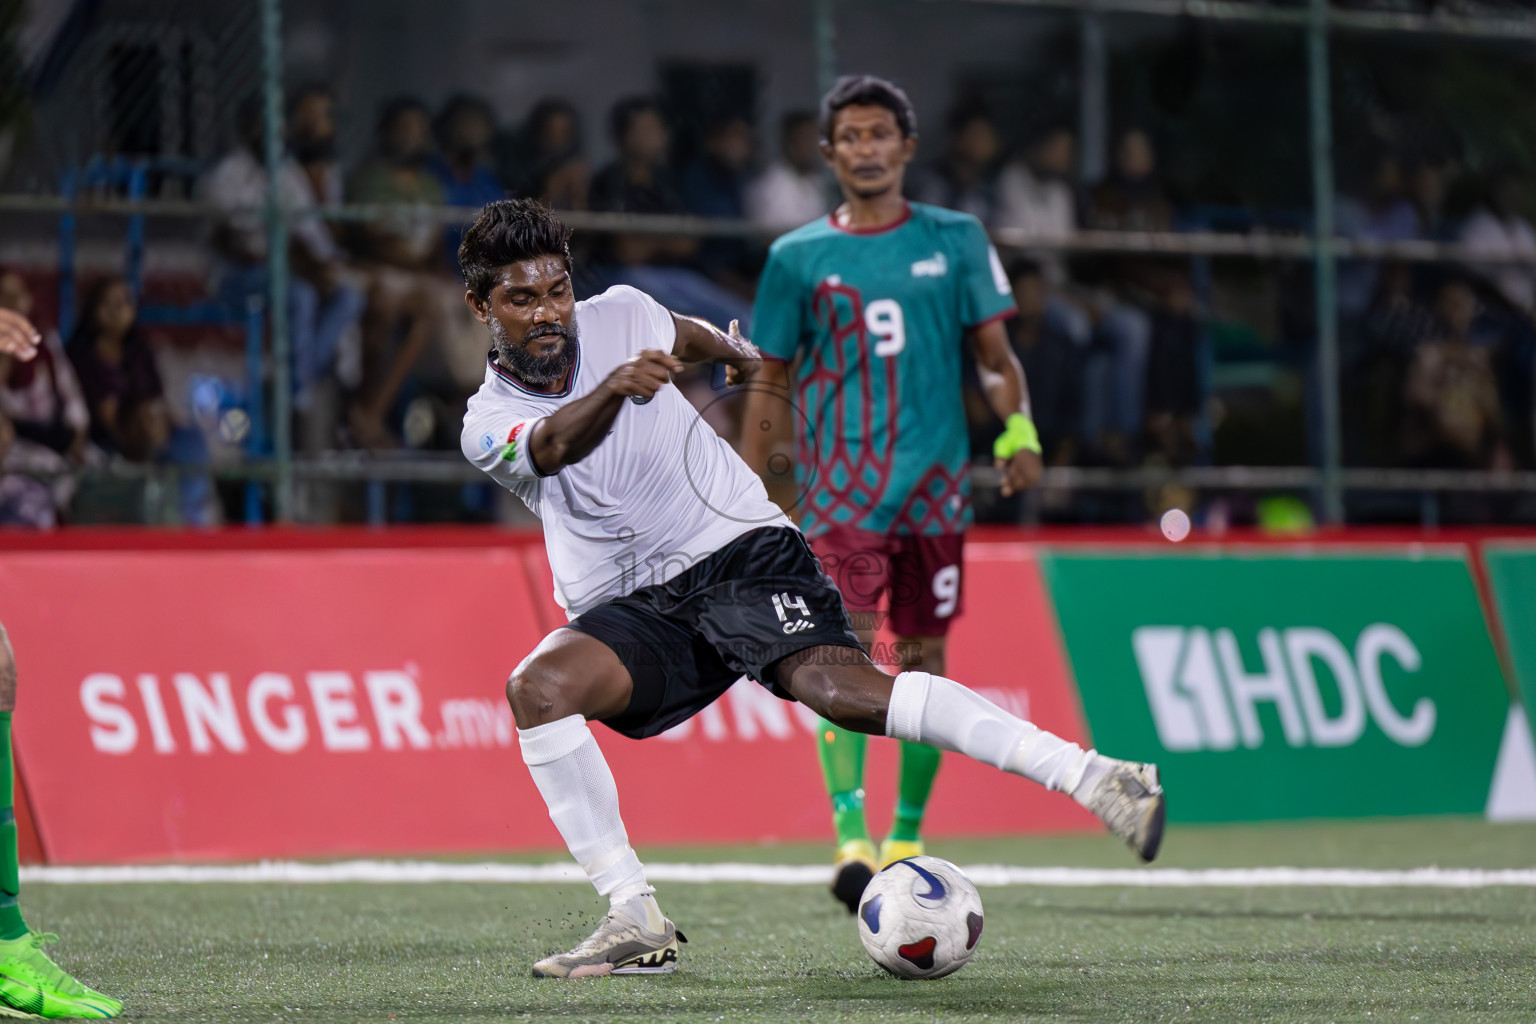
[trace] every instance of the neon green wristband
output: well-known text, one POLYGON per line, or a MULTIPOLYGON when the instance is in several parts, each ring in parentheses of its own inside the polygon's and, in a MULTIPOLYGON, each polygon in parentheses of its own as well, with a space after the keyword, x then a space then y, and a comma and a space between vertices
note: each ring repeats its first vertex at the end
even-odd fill
POLYGON ((1043 453, 1037 430, 1031 419, 1020 413, 1012 413, 1006 422, 1005 430, 994 442, 993 451, 996 458, 1009 460, 1020 451, 1029 451, 1038 455, 1043 453))

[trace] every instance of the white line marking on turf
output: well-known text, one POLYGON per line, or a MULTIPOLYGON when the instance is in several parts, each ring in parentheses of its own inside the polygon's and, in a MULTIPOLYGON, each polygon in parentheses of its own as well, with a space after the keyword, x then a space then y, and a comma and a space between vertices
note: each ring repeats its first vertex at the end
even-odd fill
MULTIPOLYGON (((237 865, 23 866, 21 882, 65 884, 188 883, 431 883, 454 882, 576 884, 587 880, 574 863, 525 864, 424 862, 363 860, 331 863, 267 862, 237 865)), ((1536 869, 1461 869, 1432 867, 1402 870, 1273 867, 1229 869, 1100 869, 980 865, 963 868, 978 887, 1019 885, 1081 887, 1106 886, 1187 888, 1206 887, 1482 888, 1496 886, 1536 887, 1536 869)), ((829 882, 831 869, 824 865, 782 865, 735 863, 656 863, 647 864, 647 877, 658 882, 738 882, 785 885, 823 885, 829 882)))

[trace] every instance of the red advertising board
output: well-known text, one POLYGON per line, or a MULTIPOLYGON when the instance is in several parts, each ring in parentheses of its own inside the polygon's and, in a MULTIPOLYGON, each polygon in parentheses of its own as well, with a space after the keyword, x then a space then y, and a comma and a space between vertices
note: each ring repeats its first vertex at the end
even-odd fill
MULTIPOLYGON (((44 852, 55 863, 144 861, 555 848, 561 845, 520 758, 501 687, 508 673, 558 619, 546 592, 547 568, 537 547, 430 549, 45 551, 0 553, 0 618, 10 630, 22 669, 15 743, 44 852)), ((639 845, 830 838, 830 819, 812 747, 813 718, 751 683, 739 683, 724 699, 669 736, 641 743, 595 728, 614 770, 633 842, 639 845)), ((1039 573, 1022 545, 974 545, 967 562, 966 614, 952 634, 949 673, 1055 731, 1082 740, 1083 727, 1039 573)), ((987 834, 1096 826, 1071 800, 950 756, 931 805, 930 834, 987 834)), ((873 825, 887 821, 894 780, 894 743, 876 741, 867 777, 873 825)))

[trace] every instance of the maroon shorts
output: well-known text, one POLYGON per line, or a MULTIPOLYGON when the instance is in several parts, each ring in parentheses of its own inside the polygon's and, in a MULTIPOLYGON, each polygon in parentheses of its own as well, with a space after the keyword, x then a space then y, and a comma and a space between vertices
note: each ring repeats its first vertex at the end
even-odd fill
POLYGON ((896 636, 945 636, 953 618, 961 612, 963 534, 929 536, 884 534, 846 526, 835 526, 809 542, 826 572, 835 581, 857 629, 872 629, 881 621, 877 613, 885 596, 890 616, 885 621, 896 636))

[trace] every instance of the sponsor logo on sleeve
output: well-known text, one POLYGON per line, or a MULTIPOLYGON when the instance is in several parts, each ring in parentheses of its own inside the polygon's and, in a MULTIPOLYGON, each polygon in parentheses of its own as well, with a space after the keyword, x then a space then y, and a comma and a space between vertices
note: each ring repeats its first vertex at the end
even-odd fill
POLYGON ((518 454, 518 439, 520 434, 524 429, 527 423, 518 423, 512 427, 508 435, 507 440, 501 454, 502 461, 515 462, 518 454))
POLYGON ((490 452, 495 446, 495 441, 494 436, 488 432, 481 435, 479 442, 480 449, 484 452, 490 452))

